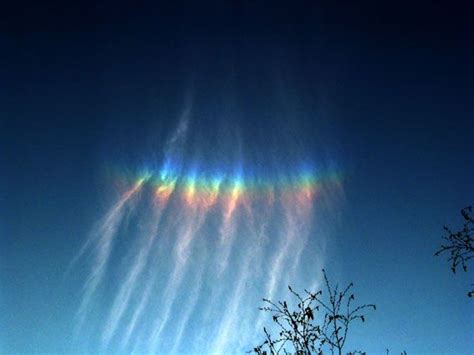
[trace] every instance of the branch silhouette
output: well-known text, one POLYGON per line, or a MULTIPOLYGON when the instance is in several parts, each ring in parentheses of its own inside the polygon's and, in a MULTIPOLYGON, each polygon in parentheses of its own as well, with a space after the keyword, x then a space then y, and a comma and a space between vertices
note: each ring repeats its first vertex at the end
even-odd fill
MULTIPOLYGON (((459 266, 462 267, 463 271, 467 273, 469 261, 474 258, 474 237, 473 233, 474 229, 474 218, 472 215, 472 205, 461 209, 461 214, 465 221, 462 229, 458 231, 454 232, 446 226, 443 227, 447 235, 443 239, 445 242, 435 254, 436 257, 443 253, 448 253, 449 255, 448 261, 451 263, 451 269, 455 274, 459 266)), ((471 291, 467 292, 469 297, 474 297, 474 285, 473 283, 471 291)))
MULTIPOLYGON (((298 303, 295 309, 291 309, 286 301, 275 302, 268 299, 262 299, 266 306, 258 308, 263 311, 272 313, 272 319, 278 331, 276 336, 272 336, 268 329, 264 327, 265 341, 254 348, 251 352, 264 355, 271 354, 322 354, 324 349, 329 349, 331 353, 341 355, 347 339, 349 329, 352 323, 358 320, 365 322, 365 316, 362 312, 369 308, 376 309, 375 304, 354 305, 355 297, 351 291, 353 284, 351 283, 340 292, 338 285, 331 286, 325 270, 323 269, 326 297, 323 298, 324 294, 322 290, 315 292, 305 291, 303 297, 289 286, 289 291, 298 303), (318 320, 318 312, 323 314, 318 320)), ((363 352, 357 351, 350 354, 363 352)))

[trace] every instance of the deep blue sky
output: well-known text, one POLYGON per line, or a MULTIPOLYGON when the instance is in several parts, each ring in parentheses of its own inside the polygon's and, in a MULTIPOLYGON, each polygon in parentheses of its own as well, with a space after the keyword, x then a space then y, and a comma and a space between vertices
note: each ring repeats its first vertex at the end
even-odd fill
POLYGON ((316 5, 312 2, 276 5, 211 4, 162 6, 141 3, 133 6, 105 2, 67 7, 52 2, 15 7, 2 22, 0 36, 0 237, 0 350, 5 352, 72 351, 67 340, 71 333, 71 317, 79 304, 80 281, 67 279, 64 272, 106 204, 102 193, 107 165, 141 164, 142 153, 160 146, 147 135, 151 129, 163 141, 176 124, 176 114, 188 90, 193 91, 197 101, 205 102, 202 121, 196 124, 204 134, 216 124, 213 114, 239 107, 244 118, 238 122, 245 144, 257 144, 250 154, 259 160, 258 135, 271 131, 275 97, 287 98, 299 124, 288 131, 307 156, 318 156, 316 140, 322 142, 344 172, 345 201, 334 221, 333 236, 326 245, 326 267, 340 283, 354 281, 359 299, 377 304, 378 308, 353 334, 354 344, 374 354, 386 348, 411 353, 469 353, 474 347, 469 331, 474 326, 473 303, 465 296, 473 274, 452 275, 445 259, 432 257, 441 237, 443 224, 458 226, 461 222, 459 209, 473 202, 474 79, 471 10, 461 5, 418 3, 316 5))

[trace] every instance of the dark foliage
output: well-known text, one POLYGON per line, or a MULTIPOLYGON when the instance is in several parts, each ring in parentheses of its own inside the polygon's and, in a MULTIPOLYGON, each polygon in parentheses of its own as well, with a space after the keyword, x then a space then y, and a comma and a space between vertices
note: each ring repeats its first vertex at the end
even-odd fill
MULTIPOLYGON (((444 229, 447 235, 443 238, 445 242, 435 254, 437 256, 443 253, 448 253, 449 255, 448 261, 451 262, 451 270, 455 273, 459 266, 467 273, 468 268, 468 264, 473 257, 474 259, 474 237, 473 233, 474 229, 474 218, 472 215, 472 206, 461 209, 461 214, 465 221, 462 229, 458 231, 454 232, 444 225, 444 229)), ((469 298, 474 296, 474 287, 468 294, 469 298)))
MULTIPOLYGON (((406 351, 402 351, 401 354, 402 355, 407 355, 407 352, 406 351)), ((390 353, 389 349, 386 349, 386 354, 389 355, 390 353)))
MULTIPOLYGON (((353 284, 349 284, 344 290, 340 291, 337 285, 333 288, 329 282, 325 270, 323 269, 325 285, 325 295, 322 290, 315 293, 305 290, 303 297, 288 286, 290 293, 296 298, 297 304, 296 309, 290 309, 286 301, 274 302, 268 299, 262 299, 266 305, 258 309, 272 313, 273 322, 277 325, 278 332, 277 336, 272 336, 268 330, 264 327, 265 341, 251 351, 257 354, 322 354, 324 349, 329 349, 331 354, 341 354, 347 338, 349 329, 352 322, 358 320, 365 322, 364 309, 369 308, 377 309, 374 304, 366 304, 358 306, 354 305, 355 298, 351 291, 353 284)), ((363 354, 363 352, 357 351, 349 354, 363 354)))

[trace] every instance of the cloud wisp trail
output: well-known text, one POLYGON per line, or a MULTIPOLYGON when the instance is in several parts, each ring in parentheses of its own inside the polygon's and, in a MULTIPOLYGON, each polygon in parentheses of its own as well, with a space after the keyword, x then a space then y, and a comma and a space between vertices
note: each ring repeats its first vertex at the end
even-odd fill
MULTIPOLYGON (((200 295, 200 291, 202 287, 202 281, 205 268, 204 267, 200 267, 197 275, 194 282, 193 288, 190 290, 187 305, 185 303, 184 312, 174 331, 174 336, 175 338, 173 342, 174 343, 169 353, 176 354, 182 344, 182 340, 185 330, 188 325, 190 318, 197 304, 200 295)), ((204 259, 208 256, 205 253, 202 258, 204 259)), ((205 260, 200 260, 203 265, 205 260)))
POLYGON ((124 280, 121 285, 113 303, 109 316, 107 320, 102 338, 104 349, 106 349, 119 324, 122 317, 129 305, 130 299, 137 287, 137 283, 148 261, 149 256, 152 250, 151 248, 158 233, 158 229, 163 211, 165 209, 168 198, 161 197, 157 202, 150 216, 147 216, 149 226, 145 230, 143 236, 139 238, 140 244, 138 247, 138 251, 124 280))
POLYGON ((182 283, 188 263, 192 245, 199 233, 200 229, 206 218, 207 213, 216 200, 212 197, 208 204, 194 205, 192 198, 195 193, 191 190, 186 192, 185 199, 188 208, 184 208, 183 216, 178 219, 184 221, 176 234, 176 240, 173 253, 174 257, 174 268, 172 273, 165 288, 162 299, 162 314, 154 321, 148 349, 149 352, 155 352, 160 341, 160 336, 167 325, 170 317, 177 293, 182 283))
POLYGON ((218 275, 221 276, 228 266, 228 261, 230 253, 233 247, 233 244, 236 231, 235 220, 236 212, 242 201, 242 187, 240 181, 235 181, 231 190, 224 199, 222 214, 222 222, 219 231, 219 241, 221 248, 219 255, 216 255, 218 262, 218 275))
POLYGON ((152 278, 152 280, 147 282, 143 291, 142 291, 139 303, 136 306, 130 319, 126 326, 124 333, 120 341, 120 346, 121 352, 125 352, 130 344, 129 343, 132 336, 144 312, 146 307, 150 300, 155 284, 155 278, 152 278))
POLYGON ((84 322, 89 303, 104 275, 113 245, 114 238, 121 224, 127 203, 133 197, 141 190, 148 177, 142 177, 129 190, 124 193, 107 214, 93 235, 98 237, 94 250, 95 254, 94 262, 91 269, 91 273, 85 283, 83 297, 77 314, 78 320, 77 326, 79 330, 84 322))
POLYGON ((313 206, 316 193, 313 189, 305 189, 297 191, 293 191, 285 197, 283 201, 285 221, 284 229, 284 233, 290 237, 292 248, 291 253, 289 257, 291 261, 291 265, 283 280, 279 282, 285 287, 287 286, 290 280, 296 277, 295 273, 297 272, 300 263, 301 255, 307 242, 310 230, 310 221, 312 221, 311 214, 313 210, 313 206))
POLYGON ((214 163, 216 157, 222 157, 222 152, 215 155, 193 148, 191 159, 189 145, 191 105, 188 101, 181 115, 176 129, 164 144, 160 160, 149 163, 103 217, 72 263, 90 252, 90 270, 85 278, 83 294, 77 313, 77 329, 84 329, 85 320, 91 320, 92 341, 104 353, 130 352, 143 353, 175 353, 192 348, 195 352, 226 353, 247 350, 246 346, 255 340, 256 331, 260 334, 265 315, 256 308, 261 297, 278 299, 287 283, 301 282, 307 246, 312 245, 308 235, 314 228, 316 205, 326 209, 337 204, 340 180, 337 174, 312 170, 306 166, 288 172, 273 163, 268 171, 259 166, 253 168, 239 149, 237 157, 230 152, 225 164, 214 163), (99 298, 99 288, 110 302, 99 298))
POLYGON ((264 316, 250 307, 262 297, 275 299, 288 282, 300 279, 300 260, 305 251, 314 217, 313 208, 321 191, 333 189, 331 183, 293 184, 272 186, 246 185, 245 181, 226 177, 204 180, 197 173, 185 177, 175 177, 171 174, 157 180, 148 176, 137 181, 115 204, 103 219, 96 232, 101 234, 91 245, 95 251, 91 273, 86 281, 84 297, 79 312, 84 316, 100 282, 104 278, 115 241, 123 225, 125 213, 133 207, 134 215, 138 216, 138 228, 133 229, 135 238, 122 262, 125 269, 119 274, 113 300, 104 318, 100 340, 103 353, 114 349, 124 351, 174 353, 189 347, 185 340, 192 334, 197 351, 222 353, 245 348, 244 343, 255 340, 255 327, 261 328, 264 316), (150 198, 137 197, 151 191, 150 198), (239 329, 238 338, 233 329, 239 329))
POLYGON ((209 352, 219 354, 229 352, 229 348, 234 349, 239 348, 240 343, 244 342, 248 335, 249 327, 241 326, 251 320, 252 316, 241 310, 249 293, 249 281, 255 276, 255 271, 250 267, 258 265, 263 253, 263 245, 262 240, 267 239, 266 230, 272 209, 273 201, 271 198, 265 205, 257 207, 261 213, 258 223, 255 219, 255 215, 254 208, 248 200, 241 205, 244 217, 248 224, 240 232, 248 237, 247 246, 244 253, 240 258, 241 264, 237 279, 233 286, 233 291, 226 305, 226 311, 221 320, 218 327, 218 331, 214 342, 210 344, 209 352), (239 339, 233 338, 229 335, 233 329, 240 329, 239 334, 239 339))
MULTIPOLYGON (((298 278, 295 272, 298 267, 302 253, 305 247, 308 237, 311 218, 311 213, 315 194, 313 189, 298 188, 300 189, 288 189, 279 193, 279 203, 282 214, 280 228, 278 229, 280 236, 278 242, 272 240, 272 243, 278 243, 268 263, 269 267, 267 272, 264 293, 265 298, 274 300, 278 294, 279 291, 287 287, 289 280, 294 280, 298 278)), ((255 330, 257 331, 262 328, 265 314, 260 313, 255 323, 255 330)))

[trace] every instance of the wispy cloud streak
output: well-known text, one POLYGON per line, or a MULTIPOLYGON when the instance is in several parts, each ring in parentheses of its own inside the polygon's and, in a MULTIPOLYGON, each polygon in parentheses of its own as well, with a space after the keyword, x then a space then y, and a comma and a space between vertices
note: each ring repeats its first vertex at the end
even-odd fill
MULTIPOLYGON (((199 269, 198 274, 195 280, 193 289, 187 292, 188 297, 188 303, 184 307, 184 313, 181 318, 178 324, 175 328, 174 335, 174 343, 171 349, 170 353, 175 354, 179 349, 181 345, 184 332, 187 326, 191 316, 197 304, 200 295, 200 291, 202 287, 202 283, 204 268, 204 264, 199 269)), ((202 259, 201 264, 205 261, 202 259)), ((206 257, 206 255, 203 256, 206 257)))
POLYGON ((235 219, 236 211, 241 202, 242 194, 242 186, 237 182, 235 182, 230 193, 223 197, 222 222, 219 231, 220 254, 216 255, 218 259, 218 274, 220 277, 227 267, 229 258, 233 245, 236 230, 235 229, 235 219))
POLYGON ((177 237, 174 249, 174 260, 175 258, 174 268, 166 286, 162 299, 162 314, 153 322, 152 331, 148 348, 148 351, 155 352, 158 346, 161 334, 169 320, 178 290, 181 285, 188 262, 192 244, 200 229, 212 204, 210 205, 189 205, 184 210, 184 216, 180 218, 181 222, 181 227, 177 233, 177 237))
POLYGON ((151 221, 146 222, 150 225, 146 229, 142 238, 140 238, 140 245, 136 256, 129 269, 124 281, 122 283, 115 299, 105 326, 104 332, 102 335, 103 348, 107 348, 108 344, 115 332, 124 313, 129 305, 130 299, 137 286, 137 282, 147 264, 153 243, 158 233, 158 229, 163 211, 166 206, 167 199, 160 199, 156 205, 154 211, 152 211, 151 216, 147 216, 151 221))
POLYGON ((245 301, 245 296, 249 294, 249 281, 255 276, 251 266, 255 268, 262 256, 263 250, 263 245, 262 241, 266 238, 266 230, 273 201, 269 200, 267 206, 259 206, 261 214, 258 223, 255 219, 255 215, 252 205, 247 201, 241 206, 248 224, 246 228, 241 232, 248 233, 247 248, 241 257, 240 270, 236 282, 233 286, 234 291, 231 297, 225 305, 225 312, 221 321, 218 327, 218 332, 215 339, 210 348, 210 352, 218 354, 224 353, 228 353, 235 349, 236 343, 244 341, 248 336, 249 327, 241 326, 252 318, 248 316, 248 310, 244 312, 240 310, 245 301), (233 338, 230 336, 232 329, 239 329, 239 338, 233 338), (232 345, 230 349, 228 345, 232 345))
POLYGON ((137 325, 143 314, 150 300, 155 284, 156 278, 153 278, 147 282, 144 290, 142 291, 139 303, 136 306, 134 310, 130 320, 126 326, 126 328, 120 342, 120 348, 123 352, 128 348, 130 339, 132 335, 136 329, 137 325))
POLYGON ((85 283, 83 297, 77 314, 78 320, 78 330, 82 326, 90 301, 103 277, 112 248, 113 244, 113 240, 120 226, 124 212, 125 207, 128 201, 136 194, 140 191, 147 177, 140 179, 132 188, 125 192, 112 208, 107 214, 93 235, 98 237, 95 248, 95 258, 91 269, 91 273, 85 283))
MULTIPOLYGON (((243 350, 255 340, 256 329, 260 335, 264 314, 255 310, 261 297, 278 299, 287 283, 304 281, 301 271, 304 267, 309 237, 315 222, 315 203, 322 208, 330 207, 337 194, 330 183, 324 184, 320 181, 326 178, 305 167, 291 173, 272 166, 268 172, 261 168, 247 167, 240 151, 233 165, 214 166, 216 156, 202 151, 198 141, 191 160, 189 143, 195 143, 194 139, 189 140, 191 105, 190 101, 185 104, 176 128, 164 145, 160 162, 152 161, 140 178, 118 200, 101 220, 72 263, 90 252, 91 269, 85 281, 82 300, 77 315, 79 329, 89 319, 94 320, 90 327, 100 350, 106 352, 174 353, 194 347, 194 352, 228 353, 243 350), (96 308, 99 288, 111 299, 107 306, 96 308), (325 193, 320 196, 320 187, 325 193)), ((337 180, 337 174, 326 177, 337 180)))

